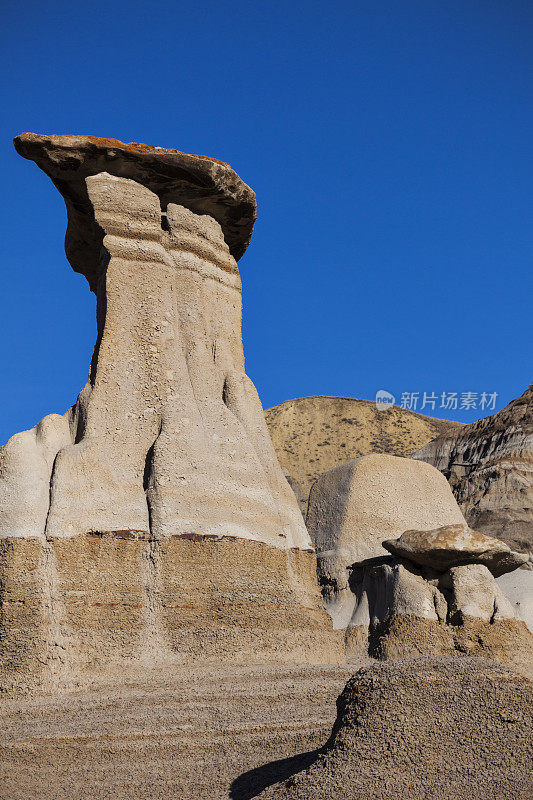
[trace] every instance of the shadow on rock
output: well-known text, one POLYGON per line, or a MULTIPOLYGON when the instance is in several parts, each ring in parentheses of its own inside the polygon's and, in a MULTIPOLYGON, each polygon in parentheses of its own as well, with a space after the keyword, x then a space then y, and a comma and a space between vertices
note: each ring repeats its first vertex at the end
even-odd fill
POLYGON ((261 766, 240 775, 231 785, 230 800, 251 800, 272 784, 284 781, 293 775, 305 769, 315 762, 322 749, 316 749, 289 758, 277 760, 261 766))

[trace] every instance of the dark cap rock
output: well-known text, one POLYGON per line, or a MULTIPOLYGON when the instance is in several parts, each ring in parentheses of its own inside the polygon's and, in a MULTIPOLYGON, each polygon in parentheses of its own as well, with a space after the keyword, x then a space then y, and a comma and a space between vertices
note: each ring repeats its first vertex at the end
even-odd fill
POLYGON ((496 577, 516 569, 528 561, 528 556, 511 550, 504 542, 473 530, 466 525, 449 525, 427 531, 411 530, 404 532, 399 539, 383 541, 383 547, 395 555, 420 565, 430 567, 442 573, 451 568, 471 564, 483 564, 496 577))
POLYGON ((158 195, 164 212, 169 201, 184 206, 196 213, 211 215, 220 225, 231 253, 237 261, 244 253, 250 241, 256 216, 256 200, 254 191, 245 184, 228 164, 210 157, 186 154, 176 150, 135 143, 126 144, 118 140, 87 135, 40 135, 33 133, 22 133, 14 139, 15 148, 20 155, 35 162, 51 179, 64 198, 67 207, 68 225, 65 246, 67 257, 74 270, 85 275, 94 291, 96 279, 96 268, 102 237, 95 223, 91 204, 88 200, 85 179, 89 176, 104 172, 117 177, 132 179, 142 184, 158 195))

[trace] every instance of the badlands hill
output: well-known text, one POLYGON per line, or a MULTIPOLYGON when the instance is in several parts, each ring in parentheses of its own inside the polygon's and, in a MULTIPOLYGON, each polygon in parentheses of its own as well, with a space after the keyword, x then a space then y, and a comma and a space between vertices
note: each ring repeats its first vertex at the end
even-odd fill
POLYGON ((523 394, 497 413, 461 427, 443 432, 435 440, 427 443, 414 457, 432 464, 446 476, 469 524, 488 535, 500 538, 516 549, 526 552, 533 552, 533 384, 523 394))
POLYGON ((459 433, 464 426, 460 423, 431 418, 397 406, 393 406, 384 411, 379 411, 373 401, 342 397, 312 396, 290 400, 266 410, 265 417, 278 459, 296 493, 300 493, 301 508, 305 511, 311 485, 323 473, 341 464, 372 452, 409 457, 437 436, 459 433))

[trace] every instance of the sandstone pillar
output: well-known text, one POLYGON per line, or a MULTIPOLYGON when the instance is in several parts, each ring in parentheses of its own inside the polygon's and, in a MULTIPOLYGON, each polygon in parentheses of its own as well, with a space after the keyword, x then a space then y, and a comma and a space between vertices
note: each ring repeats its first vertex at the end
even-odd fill
MULTIPOLYGON (((181 658, 224 655, 241 661, 266 659, 327 661, 337 657, 313 575, 314 552, 294 497, 276 460, 255 388, 245 373, 241 334, 241 287, 237 261, 249 243, 255 218, 255 195, 226 163, 158 148, 84 136, 42 136, 23 134, 15 140, 16 150, 45 170, 64 197, 68 215, 66 250, 71 266, 86 277, 97 298, 97 340, 86 386, 66 418, 50 417, 55 439, 36 443, 34 432, 10 440, 0 453, 0 536, 45 538, 57 550, 53 563, 65 603, 67 624, 74 630, 95 625, 80 618, 80 608, 93 607, 100 592, 112 606, 114 586, 118 608, 144 607, 130 618, 134 648, 142 649, 148 638, 137 629, 144 624, 154 637, 149 650, 161 648, 161 658, 178 651, 181 658), (17 496, 19 482, 39 485, 22 504, 2 508, 2 479, 5 497, 17 496), (212 646, 209 653, 198 638, 204 628, 211 630, 212 646), (218 613, 222 607, 226 637, 216 634, 218 613), (28 458, 26 440, 28 436, 41 459, 28 458), (121 562, 120 551, 125 541, 129 549, 121 562), (97 581, 86 564, 101 572, 97 581)), ((124 645, 124 624, 119 638, 132 660, 132 645, 124 645)), ((100 644, 84 634, 96 653, 100 644)))

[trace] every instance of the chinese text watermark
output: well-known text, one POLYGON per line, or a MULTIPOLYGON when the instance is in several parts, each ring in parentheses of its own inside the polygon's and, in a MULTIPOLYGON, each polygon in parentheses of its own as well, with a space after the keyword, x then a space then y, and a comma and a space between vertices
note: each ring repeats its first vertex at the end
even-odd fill
MULTIPOLYGON (((476 392, 472 391, 458 392, 436 392, 401 392, 399 407, 411 410, 417 410, 421 411, 426 409, 434 411, 438 409, 472 411, 480 410, 489 412, 495 410, 498 396, 498 392, 476 392)), ((377 409, 383 411, 396 403, 396 396, 381 388, 376 394, 375 401, 377 409)))

